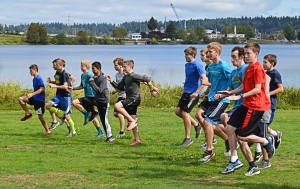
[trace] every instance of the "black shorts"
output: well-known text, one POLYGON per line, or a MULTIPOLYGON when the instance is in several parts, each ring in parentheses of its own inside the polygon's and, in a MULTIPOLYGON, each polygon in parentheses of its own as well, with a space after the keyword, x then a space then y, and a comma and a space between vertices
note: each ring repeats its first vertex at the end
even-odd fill
POLYGON ((130 115, 136 115, 137 113, 137 108, 140 104, 141 100, 139 99, 127 98, 124 100, 120 101, 125 109, 128 113, 130 115))
POLYGON ((34 100, 32 96, 31 98, 29 98, 27 103, 30 105, 33 105, 34 107, 35 112, 39 115, 42 114, 44 114, 45 110, 45 102, 39 101, 34 100))
POLYGON ((195 105, 198 103, 199 99, 199 95, 194 99, 190 99, 191 94, 189 93, 183 93, 178 103, 177 107, 181 108, 181 110, 186 111, 184 112, 190 113, 195 105))
POLYGON ((214 125, 217 125, 221 123, 220 116, 225 110, 228 106, 229 103, 226 103, 218 101, 209 101, 208 104, 207 109, 202 113, 202 117, 207 121, 214 125))
POLYGON ((208 100, 203 100, 199 105, 198 107, 205 111, 207 110, 209 104, 208 100))
POLYGON ((253 110, 246 107, 242 105, 243 106, 239 106, 236 111, 232 114, 228 122, 227 123, 232 126, 236 128, 237 128, 236 133, 238 136, 245 137, 251 135, 251 134, 258 135, 260 128, 261 119, 264 113, 264 111, 253 110))
POLYGON ((94 110, 95 101, 94 103, 95 100, 95 97, 81 97, 83 98, 78 98, 79 101, 87 112, 95 111, 94 110))

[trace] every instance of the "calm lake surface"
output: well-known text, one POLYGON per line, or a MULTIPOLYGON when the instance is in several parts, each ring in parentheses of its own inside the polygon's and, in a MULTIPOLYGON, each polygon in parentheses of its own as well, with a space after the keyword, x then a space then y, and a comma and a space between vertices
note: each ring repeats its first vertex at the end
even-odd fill
MULTIPOLYGON (((126 59, 132 59, 136 62, 134 69, 136 73, 143 74, 151 76, 153 80, 164 85, 168 85, 173 86, 177 85, 181 86, 184 81, 184 70, 185 60, 183 51, 190 45, 99 45, 89 45, 85 46, 79 45, 65 46, 47 45, 43 46, 0 46, 0 82, 12 81, 22 83, 22 87, 32 87, 32 78, 29 72, 29 66, 36 63, 39 67, 39 74, 46 80, 47 77, 53 77, 54 73, 52 66, 52 61, 56 58, 63 58, 66 62, 66 70, 77 78, 75 85, 79 84, 81 72, 80 67, 80 60, 87 59, 92 62, 99 61, 102 63, 102 71, 106 74, 111 74, 114 78, 115 72, 112 62, 114 58, 119 57, 126 59)), ((261 50, 259 60, 262 64, 263 56, 270 53, 277 55, 278 61, 276 68, 281 74, 284 86, 287 86, 300 88, 300 78, 299 74, 300 68, 300 45, 261 45, 261 50)), ((236 45, 223 45, 223 51, 220 57, 231 65, 230 58, 231 49, 236 45)), ((195 45, 198 49, 197 59, 199 60, 199 50, 207 46, 205 45, 195 45)))

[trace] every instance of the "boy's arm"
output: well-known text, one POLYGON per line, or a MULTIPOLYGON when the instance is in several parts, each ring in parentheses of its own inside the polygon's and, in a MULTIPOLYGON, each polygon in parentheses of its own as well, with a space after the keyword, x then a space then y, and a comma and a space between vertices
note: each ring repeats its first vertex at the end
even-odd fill
POLYGON ((199 92, 205 87, 203 86, 208 86, 209 83, 207 78, 205 74, 201 74, 200 76, 201 80, 201 84, 194 93, 191 94, 191 98, 196 98, 199 94, 199 92))
MULTIPOLYGON (((101 88, 101 84, 102 82, 106 82, 106 80, 105 79, 99 82, 99 86, 96 85, 94 78, 90 78, 89 81, 92 87, 96 92, 96 93, 100 93, 99 94, 103 92, 104 90, 104 88, 101 88)), ((102 78, 97 78, 99 80, 102 78)))
POLYGON ((284 91, 284 88, 282 83, 277 83, 277 88, 274 90, 269 92, 270 96, 280 93, 284 91))
POLYGON ((45 90, 46 89, 42 86, 39 86, 41 87, 37 90, 31 93, 27 94, 27 97, 30 98, 35 95, 39 94, 45 90))

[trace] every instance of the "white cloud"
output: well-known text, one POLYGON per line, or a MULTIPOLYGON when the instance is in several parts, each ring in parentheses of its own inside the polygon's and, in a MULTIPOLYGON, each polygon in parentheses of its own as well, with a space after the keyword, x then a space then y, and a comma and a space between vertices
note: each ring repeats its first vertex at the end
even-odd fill
POLYGON ((0 19, 0 24, 15 24, 35 22, 40 22, 42 23, 49 22, 78 23, 121 23, 131 21, 144 21, 149 20, 152 16, 157 20, 162 21, 166 18, 169 20, 177 20, 170 4, 172 3, 181 19, 190 19, 219 18, 233 17, 250 16, 267 16, 271 15, 278 16, 293 16, 300 14, 300 1, 292 0, 243 0, 216 0, 212 1, 202 0, 192 0, 188 1, 176 0, 147 0, 143 1, 131 0, 112 0, 108 1, 90 0, 49 0, 45 1, 39 0, 17 0, 13 1, 7 0, 0 0, 0 10, 1 14, 0 19))

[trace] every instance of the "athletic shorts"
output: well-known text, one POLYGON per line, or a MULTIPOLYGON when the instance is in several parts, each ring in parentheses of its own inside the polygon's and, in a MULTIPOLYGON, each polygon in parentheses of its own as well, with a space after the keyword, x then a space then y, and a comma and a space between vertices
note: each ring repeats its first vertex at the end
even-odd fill
POLYGON ((194 99, 190 99, 191 94, 189 93, 183 93, 178 103, 177 107, 178 107, 182 110, 188 113, 190 113, 195 105, 198 103, 199 99, 199 95, 195 98, 194 99))
POLYGON ((120 101, 125 109, 128 113, 130 115, 136 115, 137 113, 137 108, 140 104, 141 100, 139 99, 126 98, 126 99, 120 101))
MULTIPOLYGON (((117 102, 116 103, 121 101, 124 100, 126 100, 121 97, 118 97, 117 102)), ((115 110, 114 108, 114 112, 118 112, 115 110)))
POLYGON ((271 124, 274 118, 275 113, 276 109, 271 109, 270 120, 269 118, 268 126, 271 124))
POLYGON ((221 123, 220 116, 225 110, 228 106, 229 103, 227 103, 216 101, 210 101, 209 100, 207 109, 202 113, 202 117, 207 121, 214 125, 217 125, 221 123))
POLYGON ((32 97, 30 98, 29 98, 27 103, 30 105, 33 105, 34 107, 35 112, 39 115, 44 114, 45 110, 45 102, 33 100, 35 99, 32 97))
POLYGON ((79 101, 87 112, 93 112, 94 110, 94 103, 95 97, 81 97, 83 98, 78 98, 79 101))
POLYGON ((66 114, 71 114, 72 102, 72 97, 67 97, 59 96, 60 95, 53 97, 51 100, 51 102, 55 105, 53 106, 58 107, 66 114))
POLYGON ((237 109, 238 108, 234 108, 225 112, 228 116, 228 117, 232 117, 231 116, 237 109))
POLYGON ((237 128, 236 133, 238 136, 245 137, 251 135, 251 134, 258 135, 259 131, 260 123, 261 123, 261 119, 264 113, 264 111, 253 110, 246 107, 242 105, 243 106, 239 106, 236 111, 232 114, 228 122, 227 123, 232 126, 236 128, 237 128))
POLYGON ((267 134, 267 130, 269 125, 268 125, 271 115, 271 110, 267 110, 265 111, 264 112, 264 113, 261 119, 261 123, 259 125, 259 130, 257 134, 257 136, 263 137, 265 138, 267 134))
POLYGON ((206 111, 209 105, 209 101, 207 100, 203 100, 199 105, 198 107, 205 111, 206 111))

